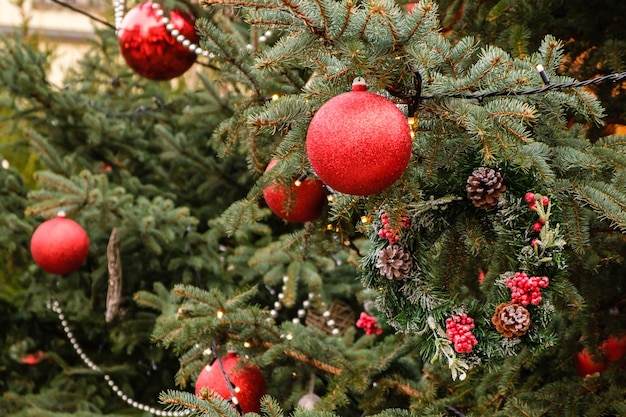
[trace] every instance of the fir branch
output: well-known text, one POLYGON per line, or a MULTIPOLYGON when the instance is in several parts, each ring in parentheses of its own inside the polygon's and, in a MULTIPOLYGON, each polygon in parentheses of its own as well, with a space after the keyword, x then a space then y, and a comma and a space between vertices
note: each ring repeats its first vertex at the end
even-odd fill
POLYGON ((422 36, 427 32, 433 31, 436 24, 435 16, 438 8, 437 4, 427 0, 420 0, 420 2, 413 7, 410 19, 416 19, 414 24, 406 37, 406 41, 410 46, 410 41, 415 37, 422 36), (419 16, 416 12, 418 10, 422 12, 419 16))
POLYGON ((116 30, 115 26, 106 21, 103 20, 91 14, 72 5, 64 1, 58 0, 49 0, 54 3, 59 5, 72 11, 80 14, 89 18, 89 19, 99 23, 109 28, 109 29, 116 30))

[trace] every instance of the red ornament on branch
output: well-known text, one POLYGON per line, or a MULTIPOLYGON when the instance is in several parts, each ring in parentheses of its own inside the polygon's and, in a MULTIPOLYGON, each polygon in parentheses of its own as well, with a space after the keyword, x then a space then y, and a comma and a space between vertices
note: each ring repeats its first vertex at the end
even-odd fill
MULTIPOLYGON (((290 185, 286 185, 273 183, 266 187, 263 191, 264 198, 269 208, 279 217, 289 222, 300 223, 312 221, 318 218, 321 214, 327 198, 322 182, 316 179, 310 178, 299 178, 290 185)), ((268 165, 265 171, 269 171, 276 165, 277 161, 273 159, 268 165)))
POLYGON ((363 78, 357 78, 350 92, 343 93, 333 98, 320 107, 311 121, 306 138, 306 149, 312 168, 320 179, 335 191, 361 196, 379 193, 390 186, 401 177, 409 163, 412 145, 410 128, 407 119, 392 101, 380 95, 366 91, 366 86, 363 78))
POLYGON ((89 239, 84 229, 76 222, 61 215, 57 217, 46 221, 39 225, 34 232, 31 238, 30 247, 31 254, 35 262, 44 270, 53 274, 65 275, 75 271, 83 264, 87 257, 89 250, 89 239))
POLYGON ((158 13, 160 6, 152 1, 147 1, 131 9, 124 17, 118 30, 119 48, 128 65, 138 74, 146 78, 154 80, 169 80, 181 75, 189 69, 196 59, 197 55, 176 38, 183 39, 195 45, 200 41, 195 29, 195 19, 191 14, 178 10, 174 10, 169 13, 169 18, 165 18, 158 13))
POLYGON ((203 369, 198 376, 195 387, 195 394, 200 397, 214 393, 226 400, 231 401, 235 407, 238 403, 243 413, 247 413, 251 412, 260 413, 260 400, 266 394, 267 388, 265 379, 259 369, 255 366, 243 362, 236 353, 231 351, 226 356, 221 359, 221 367, 217 359, 203 369), (226 374, 232 386, 230 388, 224 374, 226 374))
POLYGON ((590 351, 584 349, 576 355, 575 362, 576 370, 579 376, 584 377, 592 375, 600 374, 606 371, 612 363, 622 358, 626 353, 626 337, 621 338, 609 337, 599 347, 599 357, 595 359, 590 351))

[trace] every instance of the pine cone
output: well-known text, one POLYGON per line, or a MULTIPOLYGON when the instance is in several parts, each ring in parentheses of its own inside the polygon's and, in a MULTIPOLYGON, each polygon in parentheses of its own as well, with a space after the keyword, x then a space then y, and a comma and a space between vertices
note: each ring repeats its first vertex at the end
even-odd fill
POLYGON ((376 266, 379 270, 381 274, 385 276, 389 279, 402 280, 409 272, 413 264, 413 259, 410 253, 398 245, 391 245, 379 252, 378 259, 376 266))
POLYGON ((502 182, 502 178, 500 172, 490 168, 481 167, 473 171, 467 182, 466 189, 468 197, 476 207, 488 209, 496 206, 499 198, 500 194, 506 190, 506 186, 502 182))
POLYGON ((496 307, 492 322, 495 326, 497 331, 503 334, 505 337, 510 338, 525 335, 530 325, 530 315, 527 309, 518 304, 512 303, 503 303, 496 307))

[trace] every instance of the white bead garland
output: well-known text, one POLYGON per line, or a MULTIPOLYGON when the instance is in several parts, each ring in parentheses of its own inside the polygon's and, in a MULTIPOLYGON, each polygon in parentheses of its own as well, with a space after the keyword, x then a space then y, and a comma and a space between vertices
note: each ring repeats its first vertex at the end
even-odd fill
MULTIPOLYGON (((56 313, 65 333, 73 348, 85 365, 89 367, 93 372, 102 373, 101 368, 91 360, 83 350, 74 336, 65 317, 58 301, 54 300, 48 303, 47 307, 51 310, 56 313)), ((112 380, 111 376, 107 374, 103 374, 104 379, 115 394, 130 406, 150 413, 157 416, 168 417, 178 417, 190 415, 190 412, 168 411, 160 410, 138 402, 128 397, 116 383, 112 380)))
MULTIPOLYGON (((274 308, 270 310, 271 319, 274 319, 278 317, 278 313, 282 308, 282 301, 284 298, 284 293, 288 290, 286 285, 289 279, 289 276, 283 276, 283 285, 280 293, 277 294, 277 301, 273 303, 274 308)), ((308 299, 303 301, 302 308, 297 310, 297 317, 292 318, 292 323, 297 324, 301 324, 301 319, 305 318, 307 311, 311 305, 311 301, 318 297, 320 295, 313 293, 308 293, 308 299)), ((331 313, 326 307, 325 303, 321 303, 325 310, 323 313, 323 317, 328 318, 326 325, 332 329, 331 331, 334 336, 340 334, 340 329, 336 327, 336 324, 334 320, 329 318, 331 313)), ((274 294, 274 290, 270 291, 274 294)))
MULTIPOLYGON (((168 33, 191 52, 208 58, 215 58, 215 54, 204 49, 189 40, 177 30, 171 22, 169 17, 164 15, 165 13, 160 4, 153 2, 152 7, 156 12, 157 15, 161 18, 161 22, 164 26, 168 33)), ((126 0, 113 0, 114 17, 116 33, 119 32, 124 16, 126 5, 126 0)), ((268 30, 256 40, 260 43, 264 43, 272 35, 272 31, 268 30)), ((254 49, 253 44, 247 44, 246 49, 250 51, 254 49)))

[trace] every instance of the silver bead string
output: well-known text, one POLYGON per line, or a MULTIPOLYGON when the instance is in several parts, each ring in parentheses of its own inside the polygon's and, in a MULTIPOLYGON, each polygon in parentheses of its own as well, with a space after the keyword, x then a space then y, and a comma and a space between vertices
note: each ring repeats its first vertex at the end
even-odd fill
POLYGON ((177 417, 186 416, 190 414, 189 412, 171 411, 164 411, 138 402, 127 396, 117 384, 113 380, 110 375, 102 372, 101 368, 90 359, 84 351, 76 339, 66 319, 58 301, 53 300, 48 302, 47 307, 55 313, 56 313, 66 336, 73 348, 85 365, 95 372, 103 374, 103 378, 107 383, 112 391, 121 399, 133 408, 148 412, 154 415, 162 417, 177 417))
MULTIPOLYGON (((215 54, 202 48, 188 39, 177 29, 173 25, 160 4, 153 2, 152 7, 160 18, 163 25, 169 34, 179 43, 189 50, 190 52, 209 58, 215 58, 215 54)), ((124 17, 126 6, 126 0, 113 0, 114 16, 116 33, 118 33, 121 28, 121 24, 124 17)), ((272 31, 268 30, 256 40, 260 43, 264 43, 272 35, 272 31)), ((254 48, 252 44, 247 44, 246 49, 250 51, 254 48)))

